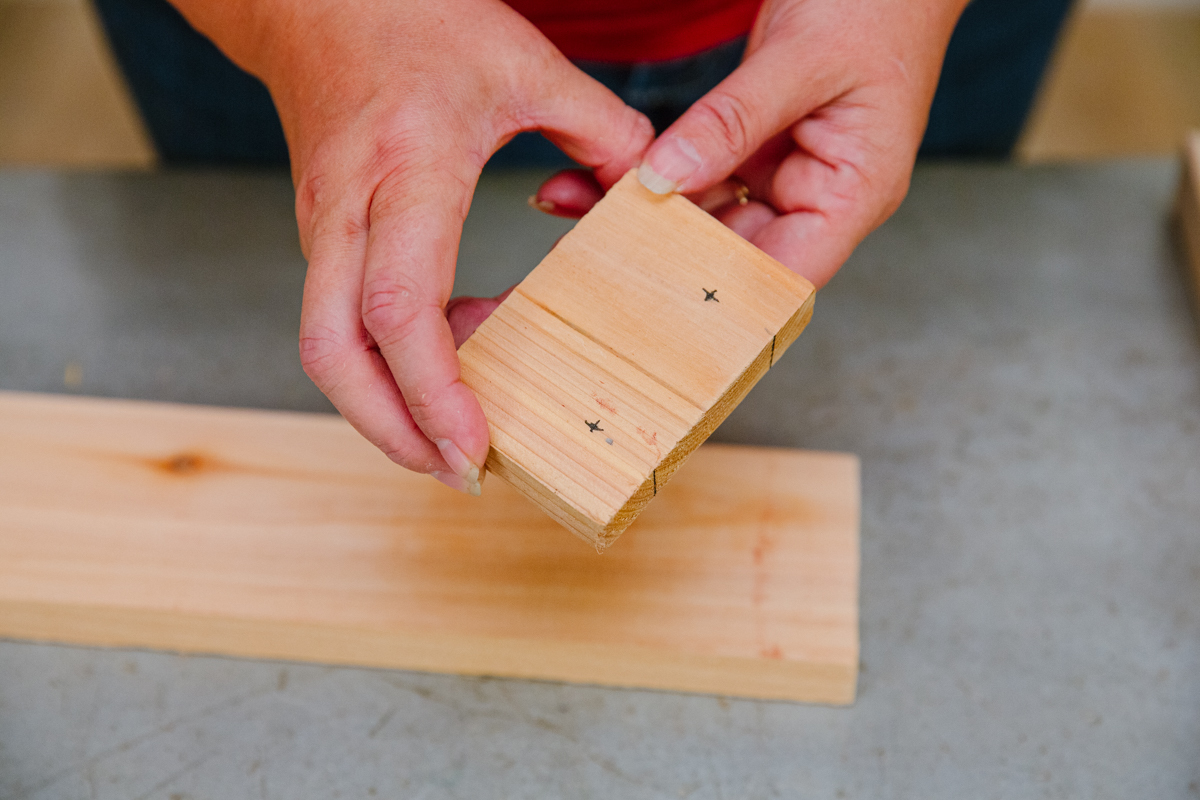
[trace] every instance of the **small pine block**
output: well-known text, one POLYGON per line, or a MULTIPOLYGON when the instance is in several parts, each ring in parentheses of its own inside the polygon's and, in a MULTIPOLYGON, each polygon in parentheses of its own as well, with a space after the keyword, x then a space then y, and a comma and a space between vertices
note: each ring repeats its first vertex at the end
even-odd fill
POLYGON ((631 171, 568 233, 459 350, 463 379, 478 395, 490 427, 491 446, 486 465, 566 527, 603 550, 626 529, 687 458, 730 413, 801 332, 812 315, 814 287, 680 195, 658 196, 643 188, 631 171))
POLYGON ((1200 131, 1193 131, 1188 138, 1183 151, 1181 178, 1176 208, 1176 213, 1183 244, 1184 253, 1190 266, 1191 280, 1197 312, 1200 313, 1200 131))
POLYGON ((853 702, 858 669, 859 465, 854 455, 707 444, 618 546, 599 558, 508 486, 498 482, 478 500, 395 466, 339 417, 0 392, 0 636, 32 640, 562 681, 840 704, 853 702))

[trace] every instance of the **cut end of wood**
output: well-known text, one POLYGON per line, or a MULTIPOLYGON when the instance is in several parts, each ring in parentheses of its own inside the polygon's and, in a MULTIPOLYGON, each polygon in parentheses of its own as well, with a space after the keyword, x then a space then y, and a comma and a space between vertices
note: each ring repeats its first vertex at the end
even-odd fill
POLYGON ((637 518, 687 458, 730 413, 801 332, 811 317, 815 292, 811 284, 753 246, 682 196, 652 194, 630 172, 582 219, 459 350, 464 380, 480 398, 492 432, 488 468, 518 489, 560 523, 603 551, 637 518))

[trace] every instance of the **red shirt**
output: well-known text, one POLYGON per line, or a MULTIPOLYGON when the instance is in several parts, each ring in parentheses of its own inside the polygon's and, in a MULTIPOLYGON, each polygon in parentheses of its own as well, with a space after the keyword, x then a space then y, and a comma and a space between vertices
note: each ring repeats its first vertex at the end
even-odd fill
POLYGON ((762 0, 506 0, 510 6, 527 18, 568 57, 574 59, 611 62, 661 61, 692 55, 745 34, 749 31, 762 0))

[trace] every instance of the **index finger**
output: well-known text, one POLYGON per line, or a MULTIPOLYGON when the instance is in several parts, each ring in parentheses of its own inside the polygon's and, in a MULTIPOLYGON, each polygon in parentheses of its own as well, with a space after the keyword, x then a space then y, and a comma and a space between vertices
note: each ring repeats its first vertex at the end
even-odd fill
POLYGON ((362 296, 362 319, 382 355, 417 427, 436 447, 452 471, 466 483, 469 492, 479 494, 489 442, 488 424, 476 397, 462 381, 454 339, 444 311, 451 294, 459 240, 477 175, 461 176, 444 168, 425 171, 393 173, 378 186, 372 201, 362 296))

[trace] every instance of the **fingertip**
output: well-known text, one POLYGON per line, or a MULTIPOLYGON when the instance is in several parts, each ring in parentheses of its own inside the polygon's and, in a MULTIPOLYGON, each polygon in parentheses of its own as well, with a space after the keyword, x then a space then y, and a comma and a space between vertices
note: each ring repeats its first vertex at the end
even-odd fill
POLYGON ((559 172, 544 182, 534 196, 530 198, 530 204, 546 213, 561 217, 578 218, 587 213, 603 196, 604 192, 591 170, 571 169, 559 172))
POLYGON ((667 195, 677 190, 678 183, 661 175, 648 162, 644 162, 638 167, 637 178, 644 188, 657 195, 667 195))
POLYGON ((653 124, 645 114, 626 105, 623 112, 628 121, 625 127, 627 138, 623 148, 619 154, 596 167, 594 172, 596 180, 601 188, 601 194, 609 189, 631 169, 638 166, 644 159, 646 153, 654 145, 657 134, 653 124))
POLYGON ((442 471, 436 471, 429 474, 437 481, 450 488, 465 494, 476 497, 481 496, 481 486, 480 482, 470 483, 458 475, 452 472, 442 471))
POLYGON ((667 194, 677 190, 684 185, 704 166, 701 154, 694 143, 687 138, 667 132, 652 145, 644 157, 638 170, 639 181, 649 190, 657 194, 667 194))
POLYGON ((527 204, 532 208, 541 212, 553 215, 556 213, 556 207, 553 202, 546 200, 539 200, 536 194, 527 198, 527 204))
POLYGON ((540 130, 545 137, 578 163, 595 170, 595 180, 604 188, 614 185, 627 171, 636 166, 655 136, 654 127, 645 115, 629 106, 601 83, 573 67, 566 77, 570 87, 566 90, 561 82, 550 81, 545 84, 546 91, 527 118, 530 127, 540 130))
POLYGON ((478 494, 477 488, 481 483, 485 468, 483 464, 473 462, 453 440, 446 438, 433 440, 443 458, 455 475, 462 479, 473 494, 478 494))
POLYGON ((445 434, 431 439, 442 458, 453 473, 464 480, 470 493, 477 496, 481 490, 482 482, 486 474, 486 461, 489 450, 489 434, 487 422, 482 413, 482 409, 474 395, 465 385, 459 384, 465 396, 459 396, 460 415, 456 425, 442 425, 445 434))
POLYGON ((434 414, 421 425, 423 431, 436 448, 449 468, 470 484, 481 483, 486 471, 486 462, 490 448, 490 430, 480 402, 471 388, 458 380, 441 392, 434 414))

